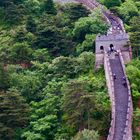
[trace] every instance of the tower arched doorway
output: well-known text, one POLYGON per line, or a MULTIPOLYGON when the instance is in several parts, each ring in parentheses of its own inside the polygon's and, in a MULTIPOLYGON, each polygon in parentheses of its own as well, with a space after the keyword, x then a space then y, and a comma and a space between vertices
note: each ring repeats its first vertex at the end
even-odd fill
POLYGON ((102 46, 100 46, 100 50, 104 50, 104 47, 102 46))

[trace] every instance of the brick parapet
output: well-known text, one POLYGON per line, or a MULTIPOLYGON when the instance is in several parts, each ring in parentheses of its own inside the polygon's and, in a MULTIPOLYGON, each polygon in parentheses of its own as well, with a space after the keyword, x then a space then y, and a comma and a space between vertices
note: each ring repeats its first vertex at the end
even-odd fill
POLYGON ((126 33, 121 33, 123 34, 119 34, 111 35, 113 34, 107 35, 98 35, 96 38, 97 43, 99 41, 109 41, 116 40, 114 41, 123 40, 129 40, 129 35, 126 33))
POLYGON ((115 101, 114 88, 113 75, 112 73, 110 64, 108 56, 106 52, 104 54, 104 66, 106 78, 107 83, 108 91, 110 97, 112 110, 110 111, 112 112, 111 121, 109 132, 107 139, 108 140, 113 140, 115 127, 115 113, 116 115, 115 108, 115 101))
POLYGON ((126 126, 124 131, 123 140, 132 140, 132 121, 133 107, 131 93, 130 85, 128 80, 127 77, 125 69, 125 66, 122 54, 120 50, 119 51, 119 55, 121 62, 121 66, 122 64, 123 71, 125 75, 128 88, 128 104, 127 113, 126 122, 126 126))

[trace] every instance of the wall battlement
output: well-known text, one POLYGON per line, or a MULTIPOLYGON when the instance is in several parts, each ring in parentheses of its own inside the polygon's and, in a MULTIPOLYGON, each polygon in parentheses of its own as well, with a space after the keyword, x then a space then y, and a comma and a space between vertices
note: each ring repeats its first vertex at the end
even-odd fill
POLYGON ((98 35, 96 38, 96 42, 103 41, 114 41, 119 40, 117 41, 122 40, 129 40, 129 35, 126 33, 121 33, 123 34, 119 34, 111 35, 113 34, 105 35, 100 35, 102 36, 98 35))
POLYGON ((95 69, 97 69, 101 66, 99 65, 103 65, 104 61, 104 54, 105 50, 107 53, 110 49, 112 45, 115 50, 121 50, 122 52, 123 58, 125 63, 130 61, 131 59, 131 52, 129 51, 131 51, 130 47, 131 49, 129 42, 129 35, 127 33, 124 33, 120 34, 116 34, 102 35, 98 35, 96 38, 96 43, 95 41, 96 49, 95 47, 96 60, 95 69))

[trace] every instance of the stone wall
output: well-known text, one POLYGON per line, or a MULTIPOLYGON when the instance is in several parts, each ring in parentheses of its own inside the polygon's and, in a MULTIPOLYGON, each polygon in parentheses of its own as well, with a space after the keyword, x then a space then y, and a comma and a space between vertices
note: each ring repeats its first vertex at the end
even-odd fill
POLYGON ((68 3, 75 2, 75 0, 54 0, 54 2, 64 3, 68 3))
MULTIPOLYGON (((112 114, 110 127, 108 136, 107 140, 113 140, 114 136, 115 122, 115 113, 116 115, 115 109, 116 103, 115 105, 115 100, 114 85, 112 73, 111 68, 109 61, 109 59, 107 54, 105 51, 104 56, 104 66, 106 79, 107 83, 108 91, 110 97, 112 110, 112 114)), ((126 78, 128 89, 128 98, 127 113, 125 129, 124 131, 123 140, 132 140, 132 120, 133 108, 131 96, 131 92, 129 82, 127 78, 127 76, 126 78)), ((119 55, 121 63, 123 70, 123 71, 125 75, 126 76, 125 67, 122 54, 120 50, 119 51, 119 55)))
POLYGON ((102 50, 100 48, 102 45, 104 49, 104 51, 108 51, 110 47, 110 44, 113 44, 114 48, 114 49, 118 50, 121 49, 119 50, 129 51, 129 47, 123 47, 129 42, 129 38, 128 34, 124 33, 122 34, 118 34, 114 35, 110 34, 112 35, 101 35, 103 36, 98 35, 96 38, 96 53, 102 53, 102 50))

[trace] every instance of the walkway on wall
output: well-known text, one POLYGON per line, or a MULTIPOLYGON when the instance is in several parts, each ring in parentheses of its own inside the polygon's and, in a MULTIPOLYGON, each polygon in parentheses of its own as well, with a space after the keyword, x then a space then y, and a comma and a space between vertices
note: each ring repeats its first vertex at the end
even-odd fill
POLYGON ((114 81, 114 86, 115 102, 115 106, 116 106, 115 110, 116 114, 115 119, 115 129, 114 136, 113 140, 123 140, 123 137, 125 129, 127 117, 128 100, 128 87, 123 85, 123 77, 125 76, 123 70, 122 65, 121 67, 121 62, 119 58, 119 56, 115 56, 115 59, 109 59, 110 61, 111 70, 113 74, 116 74, 116 79, 114 81))

